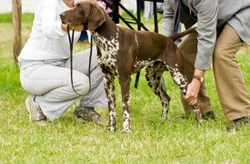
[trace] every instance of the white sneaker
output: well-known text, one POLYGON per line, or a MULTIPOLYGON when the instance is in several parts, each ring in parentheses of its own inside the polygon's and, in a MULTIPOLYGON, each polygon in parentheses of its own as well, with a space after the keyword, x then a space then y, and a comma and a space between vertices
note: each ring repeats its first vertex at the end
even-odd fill
POLYGON ((41 125, 46 125, 46 117, 43 113, 40 107, 37 103, 34 102, 34 96, 28 96, 26 100, 25 101, 26 108, 30 115, 29 116, 29 120, 31 121, 35 121, 41 125))

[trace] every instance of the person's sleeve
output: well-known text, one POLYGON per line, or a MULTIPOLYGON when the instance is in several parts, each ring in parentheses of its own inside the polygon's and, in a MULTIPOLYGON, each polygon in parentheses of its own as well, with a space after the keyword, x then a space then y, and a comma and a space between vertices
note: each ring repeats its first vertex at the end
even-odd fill
POLYGON ((66 32, 62 30, 61 25, 61 20, 57 20, 60 13, 57 13, 57 8, 56 3, 51 2, 49 1, 45 1, 42 8, 41 9, 40 14, 42 22, 41 26, 42 30, 42 33, 46 36, 50 38, 59 38, 66 35, 67 34, 66 32))
POLYGON ((162 30, 163 35, 168 36, 169 36, 173 35, 173 31, 174 19, 174 10, 169 3, 168 0, 164 0, 164 5, 163 20, 164 20, 163 24, 162 28, 163 26, 163 32, 162 30))
POLYGON ((216 0, 200 0, 200 1, 196 3, 195 0, 193 2, 195 10, 197 11, 197 15, 198 19, 197 28, 198 38, 197 36, 198 41, 197 50, 197 54, 195 64, 195 68, 197 68, 203 70, 209 70, 211 65, 211 61, 214 50, 216 39, 217 14, 218 12, 218 1, 216 0))

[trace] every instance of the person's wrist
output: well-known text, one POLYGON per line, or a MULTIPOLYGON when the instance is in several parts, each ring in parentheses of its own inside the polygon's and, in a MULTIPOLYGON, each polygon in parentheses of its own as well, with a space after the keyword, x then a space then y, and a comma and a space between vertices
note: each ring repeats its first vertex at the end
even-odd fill
POLYGON ((199 81, 201 84, 204 80, 204 75, 205 71, 198 68, 195 68, 193 76, 193 79, 199 81))
POLYGON ((193 75, 193 79, 197 80, 201 83, 204 81, 204 77, 203 76, 193 75))

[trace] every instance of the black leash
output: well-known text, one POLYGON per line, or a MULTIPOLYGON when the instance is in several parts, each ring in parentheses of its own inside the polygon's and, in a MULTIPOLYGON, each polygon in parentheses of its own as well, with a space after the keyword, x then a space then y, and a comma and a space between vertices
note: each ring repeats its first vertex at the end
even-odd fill
POLYGON ((73 90, 77 95, 82 96, 87 95, 89 92, 91 88, 91 77, 90 75, 91 71, 91 67, 92 51, 92 38, 91 36, 90 50, 89 65, 88 71, 89 79, 89 83, 90 87, 87 93, 82 95, 83 94, 79 94, 75 89, 73 83, 73 50, 74 34, 74 30, 72 30, 72 39, 70 36, 69 25, 67 25, 67 30, 68 36, 70 47, 70 71, 71 85, 73 90))

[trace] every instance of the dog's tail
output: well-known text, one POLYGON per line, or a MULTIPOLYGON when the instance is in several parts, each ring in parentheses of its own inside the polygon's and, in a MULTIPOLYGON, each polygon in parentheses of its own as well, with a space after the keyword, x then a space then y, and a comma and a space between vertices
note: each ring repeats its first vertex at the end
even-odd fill
POLYGON ((195 27, 191 27, 186 30, 180 33, 176 34, 175 34, 169 37, 171 39, 174 41, 181 37, 182 37, 192 32, 197 28, 195 27))

